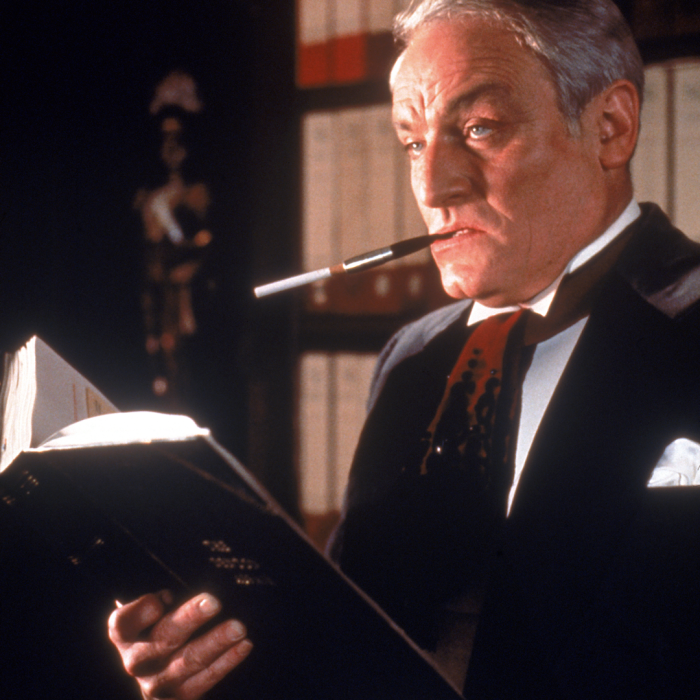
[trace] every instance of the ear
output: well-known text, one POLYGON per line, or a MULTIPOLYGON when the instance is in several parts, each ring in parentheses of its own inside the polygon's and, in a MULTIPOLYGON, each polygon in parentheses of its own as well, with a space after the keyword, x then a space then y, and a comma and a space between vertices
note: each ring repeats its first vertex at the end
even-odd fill
POLYGON ((604 170, 611 170, 627 166, 633 155, 637 140, 639 128, 640 99, 636 87, 629 81, 619 79, 594 98, 596 105, 596 125, 599 160, 604 170))

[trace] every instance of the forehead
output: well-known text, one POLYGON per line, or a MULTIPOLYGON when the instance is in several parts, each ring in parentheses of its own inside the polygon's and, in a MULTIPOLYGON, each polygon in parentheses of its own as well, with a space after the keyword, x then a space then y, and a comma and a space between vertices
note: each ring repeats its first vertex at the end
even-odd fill
POLYGON ((444 109, 462 91, 472 89, 490 97, 505 98, 510 95, 533 93, 542 90, 551 97, 555 94, 549 72, 531 50, 522 46, 511 32, 493 23, 481 20, 431 21, 416 32, 408 46, 397 62, 392 73, 392 92, 395 111, 413 110, 444 109))

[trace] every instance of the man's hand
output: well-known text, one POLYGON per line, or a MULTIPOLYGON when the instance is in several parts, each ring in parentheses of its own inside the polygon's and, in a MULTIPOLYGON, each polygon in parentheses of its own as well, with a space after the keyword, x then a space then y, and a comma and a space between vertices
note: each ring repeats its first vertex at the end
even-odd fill
POLYGON ((246 630, 240 622, 233 620, 222 622, 205 634, 190 641, 190 637, 205 623, 212 619, 222 609, 219 601, 211 595, 203 594, 194 597, 179 607, 171 610, 173 599, 168 590, 155 594, 149 594, 116 609, 109 617, 109 637, 119 651, 126 671, 136 679, 146 699, 196 700, 213 687, 244 659, 252 649, 252 644, 246 637, 246 630))

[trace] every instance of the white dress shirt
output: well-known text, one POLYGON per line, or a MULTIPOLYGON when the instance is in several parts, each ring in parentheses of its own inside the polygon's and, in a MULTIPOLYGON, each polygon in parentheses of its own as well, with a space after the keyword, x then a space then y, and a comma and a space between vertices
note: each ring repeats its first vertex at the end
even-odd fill
MULTIPOLYGON (((520 419, 516 447, 514 480, 509 494, 508 507, 509 512, 526 459, 539 425, 560 378, 587 321, 585 317, 558 334, 538 344, 523 383, 520 419)), ((618 236, 625 228, 639 217, 641 211, 636 201, 632 200, 620 216, 601 236, 577 253, 569 262, 562 274, 547 288, 531 300, 518 306, 499 308, 487 307, 474 301, 468 320, 469 326, 495 314, 526 308, 546 317, 562 278, 581 266, 618 236)))

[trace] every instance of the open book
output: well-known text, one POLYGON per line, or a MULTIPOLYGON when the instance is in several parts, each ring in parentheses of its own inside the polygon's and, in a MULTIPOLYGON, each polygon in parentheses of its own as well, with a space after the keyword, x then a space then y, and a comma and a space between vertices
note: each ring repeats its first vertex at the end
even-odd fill
POLYGON ((62 428, 40 446, 23 450, 0 475, 0 506, 44 537, 63 560, 92 581, 94 592, 105 600, 130 600, 148 591, 170 588, 181 600, 204 590, 217 595, 224 605, 224 615, 240 619, 247 627, 256 650, 225 683, 222 697, 315 700, 344 697, 350 700, 454 700, 461 697, 426 656, 383 611, 310 542, 305 534, 240 462, 187 417, 147 413, 105 414, 62 428))
POLYGON ((22 450, 36 446, 59 429, 88 417, 116 412, 116 407, 97 389, 39 338, 34 336, 16 352, 5 354, 0 400, 0 471, 4 470, 22 450))

